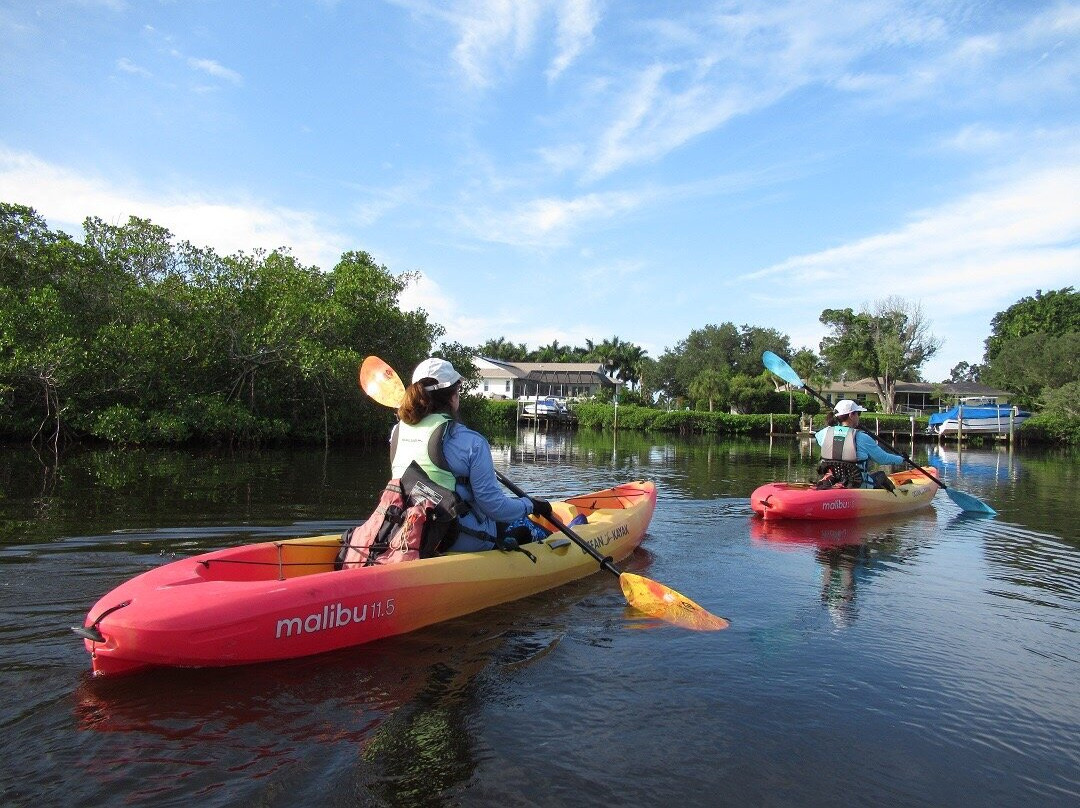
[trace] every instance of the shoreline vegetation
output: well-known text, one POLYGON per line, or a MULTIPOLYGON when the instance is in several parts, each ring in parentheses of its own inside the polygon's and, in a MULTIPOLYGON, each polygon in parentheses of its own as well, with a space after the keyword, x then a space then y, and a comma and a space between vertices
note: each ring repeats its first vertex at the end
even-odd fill
MULTIPOLYGON (((361 393, 356 372, 364 357, 374 353, 402 372, 432 353, 448 359, 475 381, 470 356, 489 349, 525 350, 501 339, 477 348, 440 341, 446 331, 422 310, 402 312, 399 297, 414 279, 412 273, 394 274, 363 251, 347 251, 329 271, 302 265, 285 249, 225 255, 175 239, 167 229, 133 216, 122 226, 87 217, 82 242, 53 229, 30 207, 0 202, 0 439, 53 451, 72 444, 251 447, 290 444, 383 444, 394 415, 361 393)), ((798 432, 800 413, 819 413, 817 404, 803 394, 778 391, 760 362, 763 348, 791 357, 805 379, 830 366, 855 372, 876 355, 866 353, 867 336, 884 316, 843 310, 821 314, 834 333, 821 358, 808 349, 792 350, 787 337, 775 330, 728 323, 700 328, 655 360, 619 337, 570 352, 607 365, 627 387, 618 406, 618 429, 647 432, 759 436, 798 432)), ((1074 367, 1080 335, 1078 295, 1071 288, 1017 303, 1025 317, 994 319, 995 337, 1008 337, 995 350, 1021 372, 1050 368, 1058 374, 1053 379, 1034 378, 1024 394, 1033 401, 1053 387, 1059 400, 1058 410, 1034 415, 1016 433, 1017 442, 1080 444, 1079 385, 1074 367), (1067 326, 1029 334, 1032 305, 1067 326), (1062 361, 1020 361, 1033 351, 1062 361)), ((480 431, 515 429, 516 402, 497 402, 466 394, 462 419, 480 431)), ((579 428, 603 430, 614 427, 616 405, 593 400, 574 403, 579 428)), ((887 435, 911 435, 908 416, 873 414, 887 435)), ((923 324, 918 312, 895 300, 884 310, 895 322, 923 324)), ((555 342, 546 361, 564 361, 555 342)), ((926 419, 916 419, 915 433, 924 433, 926 419)))
MULTIPOLYGON (((633 404, 619 405, 616 425, 616 407, 611 403, 581 402, 572 406, 578 427, 598 431, 624 431, 667 433, 683 435, 704 435, 761 437, 776 436, 794 437, 807 432, 801 431, 802 414, 784 412, 745 414, 720 413, 701 410, 665 410, 633 404)), ((1048 445, 1080 445, 1080 418, 1071 423, 1036 415, 1017 428, 1014 436, 1017 444, 1048 445)), ((467 396, 462 405, 463 417, 471 427, 503 433, 514 431, 518 403, 511 401, 492 401, 467 396)), ((912 439, 912 421, 909 415, 867 412, 862 425, 893 442, 912 439)), ((919 442, 938 442, 938 436, 927 434, 928 417, 921 416, 914 419, 914 439, 919 442)), ((998 442, 992 435, 971 435, 963 440, 969 446, 992 445, 998 442)), ((813 416, 813 429, 821 429, 825 418, 819 414, 813 416)), ((955 445, 956 439, 948 436, 942 443, 955 445)))

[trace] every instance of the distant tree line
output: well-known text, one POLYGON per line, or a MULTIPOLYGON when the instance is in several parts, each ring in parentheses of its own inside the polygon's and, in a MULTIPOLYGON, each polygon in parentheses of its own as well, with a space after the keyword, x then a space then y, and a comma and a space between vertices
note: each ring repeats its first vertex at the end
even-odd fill
MULTIPOLYGON (((826 309, 819 318, 829 331, 817 349, 792 347, 788 336, 776 330, 726 322, 698 327, 655 359, 639 346, 615 336, 578 347, 553 342, 532 351, 501 336, 478 346, 436 343, 445 332, 423 312, 401 312, 398 297, 412 280, 410 273, 395 275, 361 251, 347 251, 330 271, 302 265, 284 249, 226 256, 175 239, 167 229, 133 216, 122 226, 87 217, 82 242, 50 228, 33 209, 0 202, 0 437, 24 439, 55 447, 72 438, 126 443, 257 443, 275 441, 331 442, 384 436, 390 414, 358 391, 355 371, 365 355, 378 354, 403 373, 432 352, 452 360, 468 379, 476 379, 472 356, 519 362, 596 362, 628 386, 620 395, 623 404, 724 413, 816 412, 815 400, 783 390, 781 382, 763 369, 761 354, 768 349, 785 358, 801 377, 818 388, 830 380, 872 378, 884 413, 892 412, 897 381, 922 381, 921 368, 940 348, 919 307, 895 296, 861 309, 826 309)), ((1075 421, 1080 393, 1080 295, 1069 287, 1024 298, 994 317, 982 364, 958 363, 948 381, 980 381, 1015 392, 1017 403, 1075 421)), ((496 423, 504 413, 475 413, 496 423)))

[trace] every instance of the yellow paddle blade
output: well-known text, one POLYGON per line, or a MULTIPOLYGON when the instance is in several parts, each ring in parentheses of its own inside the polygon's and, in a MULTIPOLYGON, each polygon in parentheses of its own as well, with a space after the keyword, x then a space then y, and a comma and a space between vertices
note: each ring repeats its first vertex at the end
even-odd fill
POLYGON ((367 356, 358 370, 358 384, 363 391, 379 404, 397 409, 404 396, 404 386, 397 374, 388 364, 378 357, 374 356, 367 356))
POLYGON ((621 588, 629 604, 636 609, 648 615, 687 629, 702 631, 713 631, 725 629, 730 625, 728 620, 714 615, 681 594, 655 581, 635 574, 623 572, 619 577, 621 588))

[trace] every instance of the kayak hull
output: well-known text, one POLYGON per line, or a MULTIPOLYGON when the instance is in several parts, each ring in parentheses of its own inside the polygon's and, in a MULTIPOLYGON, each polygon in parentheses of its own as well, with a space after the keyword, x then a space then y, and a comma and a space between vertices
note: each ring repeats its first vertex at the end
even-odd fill
MULTIPOLYGON (((767 520, 792 519, 821 520, 847 520, 912 512, 928 506, 941 486, 918 471, 913 469, 888 475, 896 487, 894 492, 878 489, 815 489, 811 483, 771 483, 760 486, 751 495, 750 502, 753 512, 767 520)), ((937 479, 937 471, 932 468, 925 468, 926 473, 937 479)))
MULTIPOLYGON (((216 667, 280 660, 327 652, 403 633, 562 585, 601 569, 595 559, 556 532, 542 542, 524 545, 536 562, 523 552, 456 553, 417 561, 335 571, 332 566, 340 544, 338 535, 260 543, 228 548, 172 562, 132 578, 101 598, 88 614, 81 630, 95 675, 119 675, 154 667, 216 667)), ((656 487, 650 482, 637 482, 551 504, 564 523, 583 513, 588 522, 574 527, 575 533, 600 553, 620 561, 641 543, 655 509, 656 487)))

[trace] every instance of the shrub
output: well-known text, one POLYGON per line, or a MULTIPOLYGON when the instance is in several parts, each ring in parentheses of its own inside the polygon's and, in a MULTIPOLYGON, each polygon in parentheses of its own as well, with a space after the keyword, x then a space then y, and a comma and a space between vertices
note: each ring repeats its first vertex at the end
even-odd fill
POLYGON ((1080 418, 1073 418, 1052 413, 1041 413, 1031 417, 1022 424, 1017 434, 1018 441, 1029 443, 1054 443, 1072 445, 1080 445, 1080 418))

